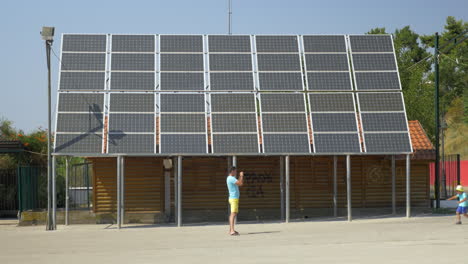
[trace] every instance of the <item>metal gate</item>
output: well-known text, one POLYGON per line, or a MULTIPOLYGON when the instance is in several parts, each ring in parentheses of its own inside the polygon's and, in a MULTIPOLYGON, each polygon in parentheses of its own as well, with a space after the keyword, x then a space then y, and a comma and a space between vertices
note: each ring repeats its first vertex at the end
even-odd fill
POLYGON ((81 163, 79 164, 73 164, 70 169, 70 177, 68 183, 67 189, 69 201, 69 210, 90 210, 92 207, 93 196, 92 177, 92 163, 81 163))

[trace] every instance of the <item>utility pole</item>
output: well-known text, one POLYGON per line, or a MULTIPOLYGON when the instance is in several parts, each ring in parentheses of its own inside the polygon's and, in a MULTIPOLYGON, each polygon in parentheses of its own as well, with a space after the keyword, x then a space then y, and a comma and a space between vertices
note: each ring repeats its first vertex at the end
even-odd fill
POLYGON ((47 150, 48 164, 47 168, 48 180, 48 188, 47 219, 46 230, 56 230, 55 219, 55 214, 52 212, 54 207, 53 204, 55 200, 53 196, 54 195, 53 188, 53 181, 52 168, 51 145, 52 140, 51 137, 51 55, 51 48, 53 41, 55 27, 43 27, 41 33, 42 38, 45 42, 48 74, 48 131, 47 150))
POLYGON ((435 41, 434 58, 435 64, 434 68, 435 74, 435 121, 436 125, 435 128, 435 156, 436 154, 435 161, 435 187, 434 185, 435 190, 436 208, 440 208, 440 186, 439 151, 439 131, 440 127, 439 110, 439 35, 437 31, 435 34, 435 41))

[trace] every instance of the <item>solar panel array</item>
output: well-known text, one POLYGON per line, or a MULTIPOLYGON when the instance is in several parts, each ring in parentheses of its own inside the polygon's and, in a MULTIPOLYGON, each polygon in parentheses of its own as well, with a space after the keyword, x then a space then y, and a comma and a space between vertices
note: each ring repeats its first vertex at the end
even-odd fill
POLYGON ((136 35, 64 34, 62 40, 62 46, 56 129, 55 153, 64 154, 128 154, 195 155, 199 154, 234 155, 263 153, 271 155, 292 154, 406 153, 412 152, 405 110, 391 36, 381 35, 255 35, 136 35))

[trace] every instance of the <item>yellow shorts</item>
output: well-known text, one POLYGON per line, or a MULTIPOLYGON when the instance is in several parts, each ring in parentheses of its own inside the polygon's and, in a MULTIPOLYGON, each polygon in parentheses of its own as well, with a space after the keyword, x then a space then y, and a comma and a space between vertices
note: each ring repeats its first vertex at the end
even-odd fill
POLYGON ((238 213, 239 203, 239 199, 229 199, 229 201, 231 213, 238 213))

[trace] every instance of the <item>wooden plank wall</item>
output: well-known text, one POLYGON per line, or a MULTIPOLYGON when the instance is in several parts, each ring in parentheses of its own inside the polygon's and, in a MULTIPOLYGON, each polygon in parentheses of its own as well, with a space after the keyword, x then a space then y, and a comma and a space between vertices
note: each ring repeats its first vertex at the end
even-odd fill
MULTIPOLYGON (((183 159, 182 202, 183 210, 227 210, 227 201, 228 195, 225 181, 228 167, 228 159, 224 157, 203 158, 199 157, 187 157, 183 159)), ((333 174, 333 159, 326 157, 291 157, 290 171, 291 179, 291 208, 332 208, 333 174)), ((164 209, 164 183, 162 158, 126 158, 126 210, 137 212, 158 212, 164 209)), ((238 168, 246 173, 245 186, 241 188, 241 208, 252 209, 280 208, 280 157, 238 157, 238 168)), ((382 157, 352 157, 352 207, 360 208, 391 207, 391 161, 382 157)), ((92 158, 95 179, 94 183, 95 197, 95 212, 116 212, 116 158, 92 158)), ((411 162, 412 206, 429 207, 429 161, 416 161, 411 162)), ((405 206, 406 189, 405 160, 397 160, 397 206, 405 206)), ((345 157, 338 157, 338 207, 346 207, 346 180, 345 157)), ((174 200, 173 185, 171 183, 171 200, 174 200)))
MULTIPOLYGON (((183 163, 183 183, 182 188, 183 192, 182 203, 183 210, 195 210, 199 209, 220 210, 227 210, 228 206, 228 193, 226 185, 226 179, 228 167, 228 162, 227 158, 184 158, 183 163)), ((279 157, 257 158, 253 158, 239 157, 237 162, 239 170, 244 170, 245 178, 245 186, 241 188, 241 205, 243 209, 272 208, 279 208, 280 204, 279 169, 279 157)))
MULTIPOLYGON (((161 212, 164 206, 164 188, 163 167, 161 158, 127 157, 125 160, 125 210, 128 212, 161 212)), ((98 213, 115 213, 116 209, 117 183, 116 185, 117 169, 116 158, 94 158, 89 160, 93 163, 94 177, 94 188, 95 192, 94 201, 94 210, 98 213)))
MULTIPOLYGON (((304 157, 291 157, 291 207, 296 209, 307 208, 331 208, 333 204, 333 159, 324 157, 311 159, 304 157)), ((380 157, 369 156, 365 157, 351 157, 352 206, 358 208, 391 207, 391 160, 380 157)), ((418 207, 429 207, 429 174, 428 161, 411 161, 411 205, 418 207)), ((396 183, 397 205, 402 207, 406 205, 406 160, 396 160, 396 183)), ((346 170, 345 157, 339 157, 337 166, 338 192, 338 206, 342 208, 346 207, 346 170)))

